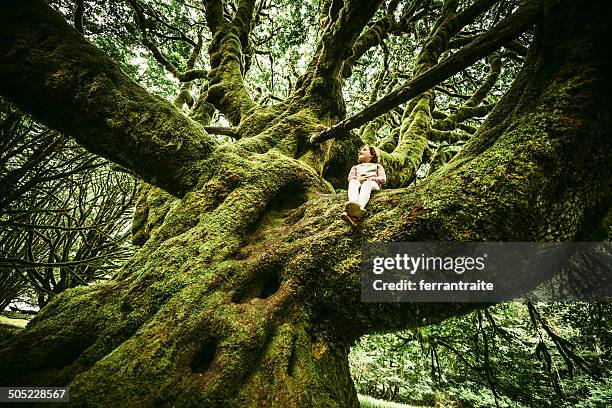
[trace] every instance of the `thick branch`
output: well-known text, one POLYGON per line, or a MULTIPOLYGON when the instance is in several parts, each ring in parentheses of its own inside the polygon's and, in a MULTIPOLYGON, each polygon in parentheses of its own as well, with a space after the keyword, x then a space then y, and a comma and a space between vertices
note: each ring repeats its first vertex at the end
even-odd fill
POLYGON ((196 73, 198 74, 187 78, 187 81, 182 83, 179 93, 173 102, 173 103, 178 109, 182 109, 183 105, 186 104, 191 108, 195 102, 191 92, 192 85, 191 81, 199 77, 206 77, 207 73, 205 70, 194 70, 194 66, 201 51, 203 39, 201 30, 198 34, 198 40, 195 47, 193 47, 187 62, 186 67, 188 71, 181 73, 182 77, 186 77, 188 73, 196 73))
POLYGON ((181 194, 194 184, 197 177, 192 165, 212 151, 214 143, 199 125, 185 117, 169 103, 149 93, 126 76, 117 65, 67 24, 61 15, 51 9, 41 0, 24 2, 12 0, 2 2, 0 7, 0 70, 4 79, 0 84, 0 92, 42 122, 71 135, 89 150, 133 171, 144 179, 175 194, 181 194))
POLYGON ((407 83, 402 87, 377 101, 360 112, 344 120, 322 132, 311 136, 310 143, 317 144, 336 137, 362 125, 393 108, 411 99, 425 91, 435 86, 494 51, 523 32, 535 22, 540 14, 541 2, 537 0, 530 0, 516 12, 499 23, 486 33, 481 36, 464 48, 407 83))
POLYGON ((352 46, 356 41, 360 32, 377 10, 381 2, 380 0, 354 0, 345 2, 344 6, 340 11, 337 21, 334 21, 323 35, 320 42, 320 51, 318 54, 316 70, 315 76, 327 77, 328 76, 336 76, 336 71, 340 68, 341 62, 350 56, 352 52, 352 46))
POLYGON ((226 127, 210 126, 206 126, 205 129, 209 134, 215 134, 233 137, 237 136, 236 130, 233 128, 226 127))
POLYGON ((474 106, 461 105, 456 112, 448 116, 447 118, 440 122, 433 124, 433 127, 439 130, 448 131, 456 129, 464 120, 476 117, 484 117, 494 108, 495 104, 484 104, 486 105, 474 106))
POLYGON ((250 30, 254 1, 246 0, 241 1, 234 18, 231 22, 224 17, 222 2, 218 0, 211 0, 206 2, 206 15, 207 23, 214 35, 209 47, 210 62, 212 68, 209 73, 210 82, 208 86, 207 101, 224 114, 233 125, 239 125, 241 121, 256 105, 246 89, 243 77, 244 73, 242 64, 244 45, 248 43, 245 39, 249 35, 250 30))
MULTIPOLYGON (((375 13, 382 0, 352 0, 345 1, 336 18, 330 23, 325 22, 325 29, 318 43, 317 48, 309 64, 305 74, 298 82, 298 92, 306 97, 307 103, 318 106, 319 115, 335 118, 336 120, 345 116, 346 110, 342 93, 341 77, 340 73, 343 61, 350 57, 353 45, 357 39, 359 34, 375 13)), ((331 14, 341 2, 336 1, 329 4, 331 14)))

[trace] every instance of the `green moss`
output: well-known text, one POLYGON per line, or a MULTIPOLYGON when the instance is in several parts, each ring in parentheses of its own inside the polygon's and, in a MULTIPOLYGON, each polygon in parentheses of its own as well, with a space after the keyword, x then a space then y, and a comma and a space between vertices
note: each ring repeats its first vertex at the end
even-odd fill
POLYGON ((387 185, 391 187, 396 187, 405 186, 414 178, 423 155, 427 146, 427 140, 430 130, 431 122, 430 103, 432 96, 431 90, 414 99, 414 107, 409 113, 405 113, 403 117, 397 144, 393 151, 389 153, 382 151, 380 157, 380 162, 385 168, 387 175, 387 185))

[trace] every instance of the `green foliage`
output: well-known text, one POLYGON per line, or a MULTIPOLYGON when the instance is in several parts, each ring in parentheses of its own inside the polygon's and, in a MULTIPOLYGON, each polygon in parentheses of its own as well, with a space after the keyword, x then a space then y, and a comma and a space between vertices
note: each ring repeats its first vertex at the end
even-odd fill
POLYGON ((571 350, 587 363, 582 367, 567 362, 551 337, 541 327, 541 321, 535 330, 525 303, 512 302, 497 305, 486 310, 450 320, 438 325, 398 333, 364 336, 350 353, 351 370, 358 392, 380 398, 426 406, 491 407, 498 405, 502 407, 605 407, 612 402, 610 387, 611 355, 610 351, 611 305, 591 303, 556 303, 535 305, 542 319, 555 333, 573 345, 571 350), (484 335, 488 344, 485 350, 484 335), (547 355, 542 354, 545 346, 547 355))

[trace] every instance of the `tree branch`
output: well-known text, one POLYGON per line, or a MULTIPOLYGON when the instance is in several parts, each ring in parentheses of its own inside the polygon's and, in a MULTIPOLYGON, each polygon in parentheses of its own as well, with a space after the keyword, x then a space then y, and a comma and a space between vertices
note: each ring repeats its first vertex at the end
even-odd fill
POLYGON ((133 171, 144 179, 174 194, 182 194, 196 183, 195 162, 207 156, 213 150, 214 142, 197 123, 188 119, 166 101, 149 93, 125 75, 118 66, 67 24, 61 15, 51 9, 41 0, 28 1, 8 0, 0 4, 0 71, 5 79, 0 83, 0 93, 16 103, 40 121, 71 135, 87 149, 133 171))
POLYGON ((232 137, 236 137, 237 135, 235 128, 224 127, 212 126, 206 126, 205 129, 209 134, 215 134, 228 136, 232 137))
POLYGON ((328 13, 320 22, 325 28, 319 40, 314 54, 304 74, 298 81, 296 92, 311 104, 318 107, 320 116, 330 116, 337 119, 344 117, 346 113, 346 109, 342 93, 341 75, 342 62, 352 55, 352 48, 360 33, 379 7, 382 0, 349 0, 344 2, 340 1, 331 1, 323 4, 323 11, 328 13))
POLYGON ((360 112, 344 120, 320 133, 311 136, 310 143, 317 144, 332 139, 364 124, 378 116, 426 91, 499 48, 523 32, 535 22, 540 14, 541 2, 537 0, 530 0, 512 15, 503 20, 486 33, 479 37, 464 48, 407 83, 400 88, 367 107, 360 112))
POLYGON ((352 50, 352 55, 343 63, 342 70, 342 75, 345 79, 351 76, 353 67, 365 53, 372 47, 383 44, 383 41, 391 34, 398 35, 404 33, 410 33, 410 23, 418 20, 423 17, 428 8, 430 0, 414 0, 409 7, 406 6, 399 21, 395 20, 394 13, 399 2, 395 1, 390 2, 385 16, 384 16, 368 27, 368 29, 358 37, 352 50))
POLYGON ((187 71, 182 71, 170 61, 166 59, 155 43, 149 39, 147 31, 147 22, 140 4, 135 0, 127 0, 136 14, 136 20, 141 32, 143 45, 151 52, 156 61, 181 82, 188 82, 200 78, 206 77, 208 71, 200 69, 193 69, 198 55, 199 55, 202 45, 202 37, 200 33, 198 39, 197 43, 189 42, 193 44, 193 48, 187 63, 187 71))
POLYGON ((84 34, 83 22, 84 12, 84 0, 77 0, 75 3, 75 9, 73 19, 73 23, 76 30, 82 34, 84 34))
POLYGON ((236 13, 231 22, 224 18, 222 0, 207 0, 206 5, 206 21, 213 35, 209 50, 211 69, 209 73, 210 81, 208 85, 207 102, 211 104, 221 112, 235 126, 239 125, 241 121, 256 105, 246 89, 243 78, 243 67, 242 63, 244 47, 248 42, 254 5, 254 0, 241 0, 236 13))

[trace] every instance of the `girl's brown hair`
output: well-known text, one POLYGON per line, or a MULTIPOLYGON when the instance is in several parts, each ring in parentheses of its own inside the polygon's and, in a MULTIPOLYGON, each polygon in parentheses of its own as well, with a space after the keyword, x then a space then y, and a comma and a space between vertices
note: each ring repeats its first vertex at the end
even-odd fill
POLYGON ((371 156, 371 163, 378 163, 378 155, 375 147, 370 145, 364 145, 359 149, 361 150, 362 148, 367 146, 369 149, 371 156))

